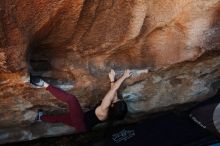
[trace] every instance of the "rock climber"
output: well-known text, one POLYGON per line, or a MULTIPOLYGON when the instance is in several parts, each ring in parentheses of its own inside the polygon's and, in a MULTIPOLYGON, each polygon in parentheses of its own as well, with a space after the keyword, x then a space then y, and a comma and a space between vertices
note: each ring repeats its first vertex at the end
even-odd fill
POLYGON ((47 90, 58 99, 62 101, 67 103, 68 105, 69 112, 67 114, 57 115, 46 115, 42 110, 38 110, 36 118, 37 121, 40 121, 54 123, 63 123, 71 126, 75 128, 77 133, 84 132, 91 129, 91 128, 100 123, 105 121, 112 120, 121 120, 126 116, 127 110, 127 105, 125 101, 121 99, 118 98, 117 92, 122 83, 133 74, 132 73, 129 69, 125 70, 123 75, 116 81, 115 80, 115 72, 112 68, 109 74, 109 76, 111 87, 102 100, 100 105, 84 113, 83 112, 79 103, 76 97, 54 86, 49 84, 39 77, 33 76, 30 77, 30 83, 37 87, 41 87, 46 89, 47 90))

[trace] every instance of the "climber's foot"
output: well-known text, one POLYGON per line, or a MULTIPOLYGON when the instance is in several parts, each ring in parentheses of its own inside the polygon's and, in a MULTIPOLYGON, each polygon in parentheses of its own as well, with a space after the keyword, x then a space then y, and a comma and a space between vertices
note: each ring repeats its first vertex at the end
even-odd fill
POLYGON ((44 114, 44 111, 42 109, 38 109, 37 114, 35 118, 35 121, 41 122, 42 120, 41 121, 41 116, 45 115, 44 114))
POLYGON ((36 88, 43 88, 45 85, 44 79, 43 81, 39 76, 36 76, 30 75, 30 83, 36 88))

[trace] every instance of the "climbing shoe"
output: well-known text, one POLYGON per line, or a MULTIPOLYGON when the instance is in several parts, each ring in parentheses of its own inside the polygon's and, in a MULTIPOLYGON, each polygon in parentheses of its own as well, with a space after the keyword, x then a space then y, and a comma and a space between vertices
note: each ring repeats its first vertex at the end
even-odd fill
POLYGON ((38 88, 42 88, 43 87, 45 82, 38 76, 35 76, 31 75, 30 78, 30 82, 33 86, 34 84, 34 87, 38 88))
POLYGON ((41 121, 41 116, 45 115, 44 114, 44 111, 42 109, 38 109, 37 114, 35 118, 35 121, 41 122, 42 120, 41 121))

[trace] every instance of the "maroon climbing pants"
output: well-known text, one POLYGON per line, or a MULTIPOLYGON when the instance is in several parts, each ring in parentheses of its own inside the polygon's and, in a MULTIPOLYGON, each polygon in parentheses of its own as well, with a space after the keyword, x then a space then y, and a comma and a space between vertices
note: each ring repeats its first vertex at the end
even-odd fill
POLYGON ((69 113, 68 113, 64 115, 43 115, 41 118, 42 121, 44 121, 52 123, 63 123, 71 126, 75 128, 76 128, 77 133, 81 132, 85 132, 86 130, 86 128, 84 120, 84 115, 80 105, 77 99, 74 95, 69 94, 66 92, 58 88, 51 85, 49 85, 46 89, 53 95, 58 99, 62 101, 67 103, 69 108, 69 113))

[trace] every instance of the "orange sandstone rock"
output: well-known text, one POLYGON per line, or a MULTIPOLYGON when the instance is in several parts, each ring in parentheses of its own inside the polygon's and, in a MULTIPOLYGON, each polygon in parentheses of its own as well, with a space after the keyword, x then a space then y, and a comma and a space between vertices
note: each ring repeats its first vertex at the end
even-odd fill
POLYGON ((65 134, 75 130, 63 125, 54 125, 43 123, 32 123, 35 111, 39 108, 55 113, 66 112, 66 107, 64 103, 58 101, 43 89, 34 89, 27 83, 29 74, 40 75, 50 82, 77 96, 82 106, 85 111, 91 108, 102 99, 110 86, 107 74, 111 68, 115 68, 118 78, 125 68, 130 68, 136 76, 127 80, 120 91, 128 104, 130 113, 147 112, 145 113, 159 111, 185 103, 203 100, 214 95, 219 86, 220 74, 220 0, 189 0, 179 1, 165 0, 161 1, 147 0, 122 0, 110 1, 96 0, 92 1, 86 0, 0 0, 0 123, 0 143, 31 139, 43 136, 65 134), (140 73, 145 69, 151 69, 150 73, 140 73))

